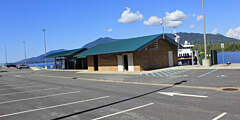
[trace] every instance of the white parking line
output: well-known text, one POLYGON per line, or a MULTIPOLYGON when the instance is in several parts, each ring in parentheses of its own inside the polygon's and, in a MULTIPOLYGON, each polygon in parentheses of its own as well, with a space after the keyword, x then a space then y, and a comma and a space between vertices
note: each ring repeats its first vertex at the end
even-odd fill
POLYGON ((219 115, 212 119, 213 120, 218 120, 227 114, 227 112, 223 112, 223 113, 219 115))
POLYGON ((124 113, 138 109, 146 107, 154 104, 155 103, 150 103, 148 104, 136 107, 129 109, 118 112, 104 116, 93 119, 91 120, 98 120, 102 119, 116 115, 124 113))
POLYGON ((146 73, 144 74, 148 77, 149 76, 148 73, 146 73))
POLYGON ((160 73, 167 77, 169 75, 163 71, 161 72, 160 73))
POLYGON ((150 74, 154 77, 155 77, 157 76, 153 73, 150 74))
POLYGON ((155 74, 159 75, 157 76, 164 77, 162 74, 158 73, 155 74))
MULTIPOLYGON (((8 84, 2 84, 2 86, 8 86, 12 87, 22 85, 20 86, 24 85, 22 86, 34 84, 34 82, 30 82, 32 83, 22 84, 12 84, 14 85, 8 84)), ((1 85, 1 84, 0 83, 0 85, 1 85)))
POLYGON ((15 83, 16 84, 23 83, 25 82, 13 81, 4 81, 6 82, 1 81, 0 84, 10 84, 15 83))
POLYGON ((36 92, 49 90, 60 89, 60 87, 56 88, 52 88, 42 89, 27 91, 19 92, 15 92, 3 94, 0 94, 0 96, 11 95, 23 93, 27 93, 36 92))
POLYGON ((11 103, 16 102, 30 100, 44 98, 56 96, 64 95, 78 93, 81 91, 73 91, 75 92, 70 92, 64 93, 54 94, 43 96, 34 97, 30 98, 22 99, 13 100, 1 102, 0 103, 1 104, 11 103))
POLYGON ((206 76, 218 70, 215 70, 217 69, 213 70, 212 70, 199 76, 197 77, 200 78, 206 76))
POLYGON ((25 88, 35 87, 39 87, 40 86, 41 87, 46 85, 33 85, 31 86, 20 87, 8 88, 0 89, 1 90, 11 90, 9 89, 13 90, 12 89, 25 88))
POLYGON ((57 105, 53 106, 43 107, 41 108, 28 110, 14 113, 8 114, 0 115, 0 118, 11 116, 16 115, 27 113, 32 112, 43 110, 55 108, 60 107, 71 105, 80 103, 92 101, 102 99, 110 97, 108 96, 105 96, 101 97, 95 98, 84 100, 73 102, 62 104, 57 105))

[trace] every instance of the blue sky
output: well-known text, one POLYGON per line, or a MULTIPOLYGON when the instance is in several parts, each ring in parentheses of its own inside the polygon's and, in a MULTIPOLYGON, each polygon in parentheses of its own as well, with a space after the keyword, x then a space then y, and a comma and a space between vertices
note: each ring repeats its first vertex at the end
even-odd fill
MULTIPOLYGON (((197 16, 202 15, 201 0, 121 0, 0 0, 0 38, 1 42, 0 59, 0 63, 5 62, 3 45, 6 44, 8 51, 8 56, 9 62, 14 62, 24 58, 23 45, 21 41, 25 40, 27 45, 27 57, 33 57, 44 53, 43 44, 43 37, 42 28, 46 28, 47 50, 80 48, 85 44, 100 37, 125 38, 161 33, 161 26, 151 26, 142 24, 152 16, 156 16, 160 19, 166 17, 166 11, 170 14, 175 12, 176 10, 181 11, 184 15, 184 19, 181 19, 181 25, 174 28, 166 28, 166 32, 172 33, 175 28, 177 32, 195 32, 202 33, 202 21, 197 21, 197 16), (126 7, 130 8, 130 12, 136 15, 138 10, 141 17, 130 23, 119 21, 123 12, 126 10, 126 7)), ((215 33, 225 34, 230 31, 230 35, 237 38, 240 36, 240 32, 239 0, 205 0, 207 32, 210 33, 215 29, 215 33)))

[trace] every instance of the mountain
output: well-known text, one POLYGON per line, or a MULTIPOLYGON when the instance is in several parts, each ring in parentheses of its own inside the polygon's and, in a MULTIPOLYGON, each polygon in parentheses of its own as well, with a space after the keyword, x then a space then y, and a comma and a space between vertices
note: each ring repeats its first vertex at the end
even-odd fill
MULTIPOLYGON (((180 36, 180 44, 184 44, 185 41, 189 41, 188 42, 195 45, 196 44, 203 44, 203 34, 199 33, 188 33, 180 32, 176 34, 180 36)), ((240 42, 240 40, 232 38, 230 38, 220 34, 209 34, 205 35, 207 36, 207 43, 220 43, 225 42, 223 43, 230 42, 240 42)), ((100 38, 87 44, 82 47, 85 48, 90 48, 96 46, 98 44, 100 44, 110 42, 121 40, 122 39, 115 39, 107 37, 103 38, 100 38)), ((169 33, 165 34, 170 38, 175 39, 175 36, 173 34, 169 33)))
POLYGON ((113 39, 109 37, 103 37, 105 38, 100 38, 89 43, 83 46, 83 48, 90 48, 95 46, 99 44, 110 42, 121 40, 122 39, 113 39))
MULTIPOLYGON (((44 56, 46 55, 44 54, 40 55, 39 56, 26 59, 26 61, 28 64, 33 63, 40 63, 45 61, 44 56)), ((47 52, 47 55, 52 54, 57 52, 61 52, 66 50, 64 49, 57 49, 59 50, 54 50, 47 52)), ((17 62, 14 63, 17 64, 23 64, 25 61, 25 59, 17 62)), ((54 60, 54 58, 47 58, 48 63, 49 62, 53 62, 54 60)))
MULTIPOLYGON (((203 44, 203 34, 197 33, 186 33, 180 32, 176 34, 180 36, 180 43, 182 44, 186 41, 187 41, 192 44, 196 45, 197 44, 203 44)), ((207 34, 207 43, 220 43, 225 42, 223 43, 234 42, 240 42, 240 40, 232 38, 230 38, 220 34, 207 34)), ((90 48, 95 46, 99 44, 116 41, 120 40, 122 39, 115 39, 108 37, 103 37, 105 38, 100 38, 89 43, 83 46, 83 48, 90 48)), ((27 59, 27 63, 37 63, 44 62, 44 54, 39 56, 27 59)), ((47 53, 47 55, 50 54, 58 52, 65 51, 65 49, 61 49, 57 50, 54 50, 47 53)), ((167 33, 166 35, 171 38, 174 39, 175 39, 175 36, 173 34, 167 33)), ((15 62, 18 64, 24 63, 24 60, 20 60, 22 61, 15 62)), ((52 58, 48 58, 47 61, 54 61, 54 59, 52 58)))
MULTIPOLYGON (((202 44, 204 43, 203 40, 204 42, 203 38, 203 34, 197 33, 185 33, 181 32, 176 34, 180 36, 180 44, 182 44, 186 41, 187 41, 192 44, 196 45, 197 44, 202 44)), ((238 39, 230 38, 220 34, 209 34, 205 35, 207 36, 207 43, 220 43, 235 42, 240 42, 240 40, 238 39)), ((174 39, 174 35, 172 34, 167 34, 170 38, 174 39)))

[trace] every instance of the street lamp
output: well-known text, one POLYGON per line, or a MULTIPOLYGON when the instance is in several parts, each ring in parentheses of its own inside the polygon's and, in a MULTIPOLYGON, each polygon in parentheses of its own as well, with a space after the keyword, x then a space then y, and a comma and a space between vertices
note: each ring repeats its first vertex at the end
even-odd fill
POLYGON ((5 60, 6 64, 5 62, 6 66, 8 64, 8 60, 7 49, 6 44, 4 45, 5 53, 5 60))
POLYGON ((164 19, 165 18, 162 18, 162 22, 161 27, 162 25, 162 31, 163 39, 165 39, 165 38, 164 31, 165 33, 164 28, 165 26, 163 25, 165 25, 164 22, 165 22, 164 19))
POLYGON ((42 29, 43 33, 44 45, 44 50, 45 54, 44 57, 45 67, 47 70, 47 66, 46 53, 46 44, 45 33, 46 29, 44 28, 42 29))
POLYGON ((26 59, 27 61, 26 49, 26 44, 25 39, 23 42, 24 46, 24 50, 25 62, 24 60, 26 66, 27 62, 26 59))
POLYGON ((179 58, 179 47, 180 41, 180 37, 181 36, 177 35, 176 31, 174 34, 175 38, 175 40, 178 44, 177 51, 177 55, 179 58))
POLYGON ((205 21, 204 8, 204 0, 202 0, 202 8, 203 22, 203 27, 204 41, 204 58, 203 65, 205 66, 209 66, 209 61, 207 59, 207 42, 206 38, 207 40, 206 35, 206 26, 205 21))

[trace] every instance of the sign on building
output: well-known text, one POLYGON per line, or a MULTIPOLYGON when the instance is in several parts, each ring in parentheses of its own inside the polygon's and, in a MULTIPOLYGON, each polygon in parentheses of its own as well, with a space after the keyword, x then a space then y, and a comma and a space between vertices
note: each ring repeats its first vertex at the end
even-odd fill
POLYGON ((221 47, 223 50, 224 46, 224 43, 221 43, 221 47))

